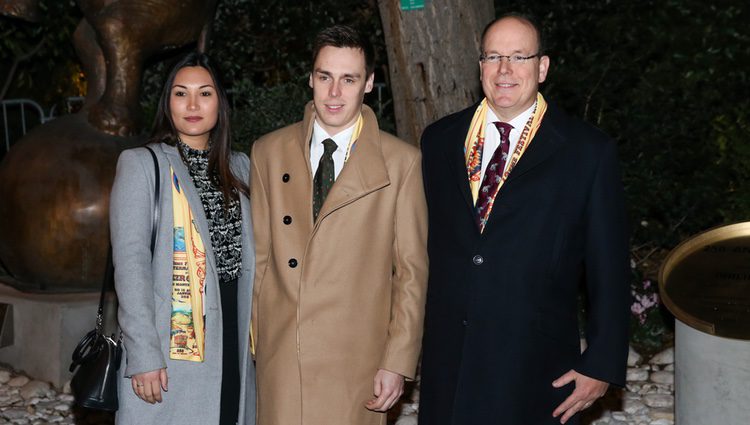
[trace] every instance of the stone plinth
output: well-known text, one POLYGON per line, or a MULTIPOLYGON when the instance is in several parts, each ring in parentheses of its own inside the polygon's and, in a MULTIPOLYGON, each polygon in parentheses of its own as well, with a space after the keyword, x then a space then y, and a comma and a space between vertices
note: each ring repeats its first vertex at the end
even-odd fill
POLYGON ((677 320, 675 342, 675 370, 676 424, 685 425, 750 424, 750 358, 750 341, 738 340, 715 336, 696 330, 677 320))
MULTIPOLYGON (((68 370, 73 350, 85 333, 94 328, 99 298, 99 293, 56 294, 31 294, 18 291, 0 282, 0 303, 12 306, 12 338, 8 338, 8 329, 4 329, 3 346, 0 350, 0 361, 26 373, 40 380, 50 382, 59 388, 70 379, 71 374, 68 370)), ((105 307, 106 319, 105 323, 114 323, 115 310, 114 297, 110 296, 105 307)), ((114 326, 109 325, 106 332, 111 333, 114 326)))

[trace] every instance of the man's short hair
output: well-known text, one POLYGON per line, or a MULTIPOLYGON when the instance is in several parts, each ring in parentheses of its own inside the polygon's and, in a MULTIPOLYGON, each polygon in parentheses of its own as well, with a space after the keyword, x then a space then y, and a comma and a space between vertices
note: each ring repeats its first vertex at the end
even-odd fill
POLYGON ((514 12, 508 12, 496 18, 486 25, 482 33, 480 48, 483 50, 479 53, 484 54, 484 43, 488 30, 496 23, 507 18, 513 18, 529 24, 535 31, 537 36, 538 44, 537 54, 541 56, 545 54, 546 45, 542 28, 537 19, 531 15, 514 12))
POLYGON ((344 25, 336 25, 327 28, 319 32, 316 37, 313 46, 312 67, 315 67, 315 62, 320 51, 323 47, 329 46, 339 48, 352 48, 359 49, 363 52, 365 59, 366 74, 368 78, 374 71, 374 51, 371 42, 359 32, 351 27, 344 25))

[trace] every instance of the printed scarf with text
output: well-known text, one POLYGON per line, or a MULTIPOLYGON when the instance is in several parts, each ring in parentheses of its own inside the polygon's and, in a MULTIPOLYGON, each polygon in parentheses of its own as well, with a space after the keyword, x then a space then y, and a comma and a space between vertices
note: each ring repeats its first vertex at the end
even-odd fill
MULTIPOLYGON (((485 124, 488 105, 485 97, 474 114, 465 141, 464 148, 465 160, 472 197, 474 205, 477 201, 479 189, 481 185, 481 177, 482 155, 485 137, 485 124)), ((490 214, 497 194, 512 170, 528 147, 541 124, 544 115, 547 109, 547 105, 541 93, 537 93, 536 107, 523 129, 519 140, 510 158, 502 175, 502 179, 491 197, 488 207, 482 218, 486 221, 490 214)))
POLYGON ((205 346, 204 285, 206 274, 206 259, 205 248, 199 232, 195 224, 194 216, 186 196, 174 171, 170 166, 172 181, 173 231, 173 268, 171 325, 170 340, 170 359, 200 362, 204 361, 205 346))

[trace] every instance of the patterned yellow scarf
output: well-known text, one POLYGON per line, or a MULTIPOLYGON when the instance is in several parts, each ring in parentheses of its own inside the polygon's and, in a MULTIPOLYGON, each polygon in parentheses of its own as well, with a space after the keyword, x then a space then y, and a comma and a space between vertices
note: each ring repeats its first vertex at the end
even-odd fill
POLYGON ((204 245, 196 225, 192 211, 176 175, 170 166, 172 185, 173 213, 174 219, 172 303, 170 343, 170 359, 200 362, 204 361, 205 345, 204 286, 206 272, 206 257, 204 245))
POLYGON ((361 112, 355 124, 353 133, 352 133, 347 149, 344 162, 347 162, 352 150, 358 139, 362 129, 364 122, 361 112))
MULTIPOLYGON (((473 117, 465 140, 464 151, 467 170, 473 201, 476 203, 481 182, 482 153, 485 139, 485 124, 488 107, 486 97, 480 104, 473 117)), ((504 172, 501 181, 491 199, 486 214, 490 214, 495 197, 510 173, 531 142, 541 123, 547 108, 547 104, 542 95, 538 92, 535 110, 523 129, 520 138, 504 172)))

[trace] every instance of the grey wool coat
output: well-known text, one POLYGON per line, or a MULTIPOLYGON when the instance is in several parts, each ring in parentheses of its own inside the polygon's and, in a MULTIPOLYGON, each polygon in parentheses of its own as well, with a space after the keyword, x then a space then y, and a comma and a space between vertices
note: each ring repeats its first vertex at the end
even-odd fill
MULTIPOLYGON (((119 303, 118 320, 123 335, 124 349, 118 384, 120 406, 116 416, 116 424, 156 424, 205 425, 218 424, 222 373, 222 317, 218 277, 206 219, 198 193, 176 147, 160 143, 151 145, 159 161, 160 200, 156 242, 152 259, 150 243, 154 202, 154 169, 152 157, 144 147, 123 151, 119 158, 110 200, 110 225, 116 288, 119 303), (207 261, 205 289, 205 359, 202 363, 169 359, 173 241, 173 220, 170 166, 173 168, 186 194, 205 244, 207 261), (163 393, 163 402, 152 405, 141 400, 134 394, 129 377, 135 374, 165 368, 168 375, 168 392, 163 393)), ((255 263, 249 200, 241 194, 242 236, 242 266, 238 292, 238 307, 241 384, 239 425, 255 424, 255 369, 249 353, 249 335, 251 311, 251 298, 255 263)), ((248 181, 249 161, 246 155, 234 153, 231 162, 233 173, 243 181, 248 181)))

